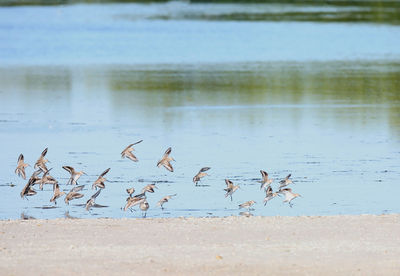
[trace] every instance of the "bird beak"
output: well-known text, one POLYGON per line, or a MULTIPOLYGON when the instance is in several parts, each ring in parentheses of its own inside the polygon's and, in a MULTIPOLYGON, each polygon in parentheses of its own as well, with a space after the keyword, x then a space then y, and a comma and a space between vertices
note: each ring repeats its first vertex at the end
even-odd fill
POLYGON ((87 173, 83 172, 84 175, 89 175, 87 173))

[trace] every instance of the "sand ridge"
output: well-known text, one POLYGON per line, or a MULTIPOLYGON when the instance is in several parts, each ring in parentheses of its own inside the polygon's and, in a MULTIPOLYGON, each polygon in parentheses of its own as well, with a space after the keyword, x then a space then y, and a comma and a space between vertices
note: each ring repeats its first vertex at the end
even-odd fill
POLYGON ((281 275, 298 274, 319 275, 323 274, 396 275, 400 274, 400 214, 376 215, 309 217, 240 217, 210 218, 124 219, 66 219, 44 220, 20 220, 0 221, 0 270, 2 275, 24 275, 28 272, 37 275, 86 275, 90 273, 97 275, 133 275, 137 274, 152 275, 156 274, 179 275, 207 274, 216 275, 232 274, 237 275, 264 275, 268 274, 281 275))

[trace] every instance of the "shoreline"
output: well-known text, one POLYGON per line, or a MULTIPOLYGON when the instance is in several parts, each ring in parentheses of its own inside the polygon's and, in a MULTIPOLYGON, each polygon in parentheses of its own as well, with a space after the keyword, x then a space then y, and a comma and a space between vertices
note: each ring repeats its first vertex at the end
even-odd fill
POLYGON ((297 274, 353 274, 366 275, 377 274, 394 275, 400 272, 400 214, 388 215, 347 215, 325 216, 277 217, 243 217, 203 218, 93 219, 9 220, 0 222, 0 268, 4 275, 21 275, 33 270, 35 275, 55 273, 63 275, 95 273, 97 275, 165 274, 170 275, 206 274, 217 275, 233 274, 259 275, 269 273, 280 275, 297 274))

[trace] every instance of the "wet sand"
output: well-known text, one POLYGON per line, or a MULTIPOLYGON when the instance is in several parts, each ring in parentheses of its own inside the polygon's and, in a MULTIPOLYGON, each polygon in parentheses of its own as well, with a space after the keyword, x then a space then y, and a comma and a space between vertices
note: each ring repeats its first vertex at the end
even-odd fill
POLYGON ((297 274, 320 275, 348 274, 369 275, 395 275, 400 273, 400 214, 388 215, 333 216, 325 217, 245 217, 146 219, 73 219, 0 221, 0 270, 2 275, 47 275, 51 274, 60 275, 90 274, 101 275, 129 275, 143 273, 147 275, 161 274, 178 275, 208 274, 217 275, 231 274, 264 275, 268 274, 281 275, 297 274))

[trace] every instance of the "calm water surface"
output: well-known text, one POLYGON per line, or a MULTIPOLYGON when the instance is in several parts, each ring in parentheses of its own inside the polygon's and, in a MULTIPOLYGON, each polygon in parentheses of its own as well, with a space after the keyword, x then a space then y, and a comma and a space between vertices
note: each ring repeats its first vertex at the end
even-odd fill
MULTIPOLYGON (((149 217, 218 216, 239 215, 238 204, 250 200, 257 201, 253 215, 314 215, 399 213, 400 209, 397 196, 400 192, 400 30, 396 24, 357 23, 297 22, 250 19, 253 14, 287 11, 296 12, 312 11, 327 12, 328 7, 280 5, 194 5, 174 2, 161 4, 127 4, 9 7, 0 7, 0 139, 1 143, 0 168, 0 219, 75 217, 141 217, 141 212, 122 212, 126 197, 125 189, 133 186, 138 190, 149 183, 157 183, 158 188, 154 194, 148 194, 149 217), (88 172, 79 183, 88 185, 84 190, 85 198, 73 201, 68 207, 62 200, 55 206, 49 202, 53 192, 50 185, 28 200, 22 200, 19 194, 26 182, 14 174, 18 156, 21 152, 31 166, 47 146, 53 176, 58 179, 63 190, 68 191, 68 173, 60 167, 66 164, 88 172), (266 170, 275 181, 274 190, 281 179, 291 172, 294 183, 292 189, 304 197, 294 200, 292 209, 277 197, 264 207, 262 203, 264 196, 258 185, 261 169, 266 170), (106 185, 96 202, 103 206, 86 213, 82 205, 94 193, 90 185, 107 167, 111 168, 106 185), (176 160, 173 174, 155 165, 169 145, 176 160), (135 147, 139 163, 119 158, 124 146, 141 139, 145 140, 135 147), (233 201, 224 197, 225 177, 242 187, 233 196, 233 201), (194 186, 192 178, 204 166, 213 167, 199 188, 194 186), (165 205, 164 212, 154 205, 163 195, 179 194, 165 205), (245 19, 222 16, 239 12, 246 14, 245 19)), ((362 10, 366 7, 342 7, 339 12, 362 10)), ((29 166, 27 175, 34 171, 29 166)))

